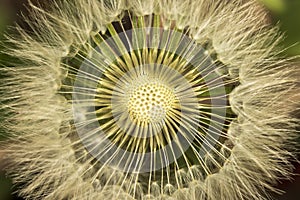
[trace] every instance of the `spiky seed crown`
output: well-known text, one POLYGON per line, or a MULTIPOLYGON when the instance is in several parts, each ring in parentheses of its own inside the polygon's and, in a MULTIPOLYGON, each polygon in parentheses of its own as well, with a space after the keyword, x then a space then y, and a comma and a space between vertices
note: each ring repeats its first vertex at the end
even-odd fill
POLYGON ((47 9, 31 4, 31 17, 28 21, 30 31, 17 27, 18 37, 8 36, 8 41, 13 45, 4 52, 23 61, 0 69, 7 76, 2 80, 1 95, 2 108, 8 116, 2 124, 11 135, 3 150, 11 163, 7 169, 13 175, 15 183, 21 183, 19 194, 29 199, 209 199, 268 199, 267 190, 276 190, 272 187, 280 177, 288 177, 291 169, 290 158, 294 153, 289 149, 297 135, 295 129, 298 120, 289 115, 296 107, 297 81, 293 73, 298 73, 297 68, 276 57, 279 52, 275 47, 281 39, 276 28, 270 28, 265 19, 265 13, 254 0, 244 3, 238 0, 223 1, 183 0, 126 1, 104 0, 79 0, 74 2, 56 1, 47 9))

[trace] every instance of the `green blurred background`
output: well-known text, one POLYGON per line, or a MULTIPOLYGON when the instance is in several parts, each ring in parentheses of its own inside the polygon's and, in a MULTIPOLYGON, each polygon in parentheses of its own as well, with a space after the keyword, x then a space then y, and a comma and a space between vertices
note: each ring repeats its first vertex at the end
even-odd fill
MULTIPOLYGON (((282 44, 283 46, 287 48, 284 53, 289 56, 293 56, 300 55, 300 0, 258 0, 265 4, 265 5, 270 11, 270 15, 273 23, 275 24, 280 23, 281 31, 286 34, 286 38, 282 44)), ((17 17, 20 15, 21 11, 26 13, 24 9, 26 4, 26 0, 0 0, 0 40, 4 39, 3 38, 3 33, 8 30, 9 26, 12 25, 16 21, 20 21, 20 17, 17 17)), ((285 192, 285 194, 281 196, 277 195, 274 195, 275 198, 279 200, 296 200, 300 199, 300 176, 294 175, 294 180, 288 181, 281 181, 283 182, 277 186, 285 192)), ((16 195, 13 195, 13 190, 12 185, 10 180, 6 178, 4 173, 1 169, 3 163, 1 163, 1 153, 0 156, 0 200, 21 199, 16 197, 16 195)), ((4 65, 10 59, 0 54, 0 64, 4 65)), ((300 174, 300 166, 295 164, 295 173, 300 174)), ((3 139, 2 135, 0 131, 0 140, 4 140, 3 139)), ((45 3, 47 0, 43 1, 40 1, 45 3)), ((1 118, 1 112, 0 114, 0 120, 1 118)), ((1 45, 0 48, 1 51, 1 45)))

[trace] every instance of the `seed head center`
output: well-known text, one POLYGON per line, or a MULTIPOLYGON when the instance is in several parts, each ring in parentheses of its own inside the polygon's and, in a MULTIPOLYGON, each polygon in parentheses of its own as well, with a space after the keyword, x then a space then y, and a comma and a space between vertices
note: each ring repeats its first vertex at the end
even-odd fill
POLYGON ((145 122, 150 123, 160 122, 164 120, 168 112, 172 107, 176 99, 176 97, 172 90, 166 86, 160 83, 155 82, 153 83, 149 83, 138 86, 135 90, 131 93, 128 104, 128 109, 131 116, 135 119, 141 122, 145 122))

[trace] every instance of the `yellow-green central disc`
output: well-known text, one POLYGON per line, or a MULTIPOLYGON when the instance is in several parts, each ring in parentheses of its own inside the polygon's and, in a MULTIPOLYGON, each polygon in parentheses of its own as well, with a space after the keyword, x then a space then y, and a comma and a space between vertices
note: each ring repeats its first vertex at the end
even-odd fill
POLYGON ((143 122, 151 123, 160 122, 164 120, 168 111, 170 110, 176 99, 176 97, 172 90, 160 83, 153 81, 155 82, 140 85, 134 90, 130 96, 128 103, 128 111, 133 119, 143 122))

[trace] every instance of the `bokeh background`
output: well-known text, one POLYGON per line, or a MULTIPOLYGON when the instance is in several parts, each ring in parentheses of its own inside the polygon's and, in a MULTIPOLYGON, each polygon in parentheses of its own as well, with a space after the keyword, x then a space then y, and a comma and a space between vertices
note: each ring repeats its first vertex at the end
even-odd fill
MULTIPOLYGON (((283 33, 285 33, 285 40, 281 43, 286 49, 283 54, 291 57, 296 56, 300 56, 300 0, 258 0, 265 5, 270 12, 270 19, 274 25, 279 24, 283 33)), ((20 15, 26 15, 26 8, 25 10, 27 0, 0 0, 0 41, 3 41, 3 35, 8 31, 10 26, 13 26, 15 22, 22 23, 20 15)), ((276 200, 300 200, 300 165, 295 163, 295 168, 293 180, 282 180, 278 187, 285 192, 283 195, 273 195, 276 200)), ((14 192, 14 188, 12 187, 11 180, 6 177, 2 169, 3 167, 1 160, 2 155, 0 153, 0 200, 14 200, 19 199, 14 192)), ((10 58, 0 53, 0 62, 0 66, 9 63, 10 58)), ((0 140, 5 140, 5 133, 0 131, 0 140)), ((47 0, 39 0, 42 4, 47 4, 47 0)), ((0 52, 2 48, 0 44, 0 52)), ((1 118, 1 110, 0 112, 0 120, 1 118)), ((39 1, 37 0, 31 0, 34 1, 39 1)))

